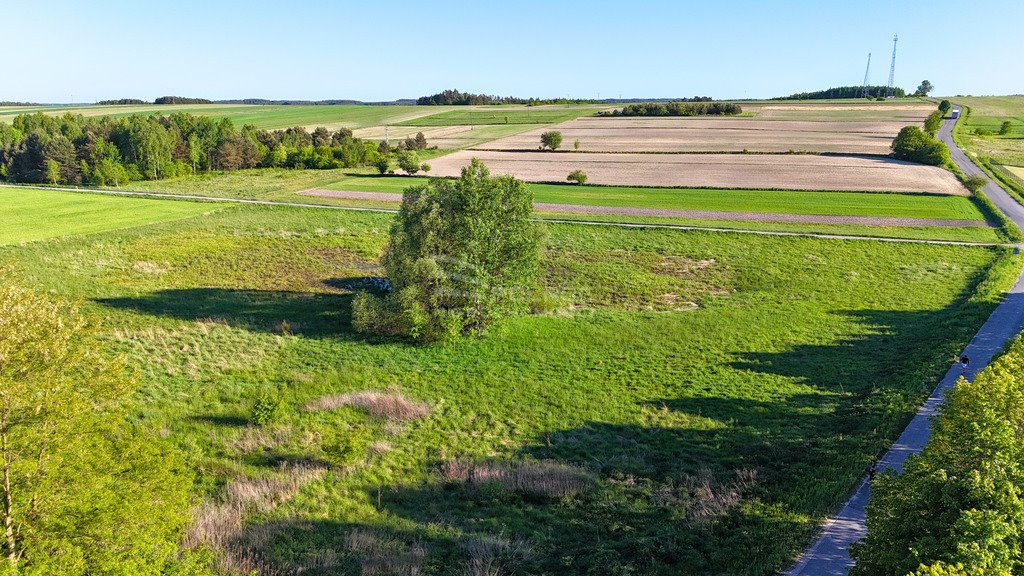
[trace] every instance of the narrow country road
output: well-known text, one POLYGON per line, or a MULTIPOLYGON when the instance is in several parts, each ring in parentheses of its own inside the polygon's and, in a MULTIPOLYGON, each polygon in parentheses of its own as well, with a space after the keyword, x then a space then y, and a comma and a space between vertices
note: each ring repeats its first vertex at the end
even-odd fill
MULTIPOLYGON (((963 372, 957 364, 951 368, 894 444, 878 463, 878 470, 892 469, 899 471, 909 455, 921 452, 930 435, 930 420, 942 403, 945 395, 955 384, 961 375, 969 379, 988 364, 994 355, 1001 351, 1006 343, 1024 329, 1024 272, 1021 272, 1012 288, 971 341, 964 352, 971 360, 969 370, 963 372)), ((866 536, 865 509, 870 497, 870 486, 865 476, 855 492, 837 515, 829 519, 823 527, 818 539, 788 572, 787 576, 845 576, 853 564, 848 551, 849 545, 866 536)), ((999 186, 990 180, 982 190, 1001 211, 1019 227, 1024 229, 1024 208, 999 186)), ((939 137, 949 147, 953 161, 968 175, 986 176, 953 141, 952 131, 956 121, 947 119, 940 128, 939 137)), ((960 107, 955 105, 954 110, 959 111, 960 107)))

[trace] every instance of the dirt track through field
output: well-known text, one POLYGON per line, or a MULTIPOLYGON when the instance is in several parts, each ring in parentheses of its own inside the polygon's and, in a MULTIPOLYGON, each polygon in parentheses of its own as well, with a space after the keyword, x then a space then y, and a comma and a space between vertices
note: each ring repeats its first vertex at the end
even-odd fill
MULTIPOLYGON (((845 224, 896 227, 989 227, 987 222, 975 220, 926 218, 853 216, 821 215, 682 209, 663 209, 551 203, 534 203, 534 209, 541 212, 576 213, 651 217, 669 217, 694 219, 826 224, 845 224)), ((357 200, 400 202, 403 195, 396 193, 348 191, 317 189, 311 189, 299 193, 311 196, 357 200)))

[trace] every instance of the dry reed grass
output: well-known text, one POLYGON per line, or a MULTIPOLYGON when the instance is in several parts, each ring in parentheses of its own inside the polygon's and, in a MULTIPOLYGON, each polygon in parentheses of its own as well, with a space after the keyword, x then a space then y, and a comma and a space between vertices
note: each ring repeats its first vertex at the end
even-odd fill
POLYGON ((426 416, 432 410, 428 404, 409 400, 396 388, 386 390, 370 390, 325 396, 306 404, 305 409, 309 411, 332 410, 344 407, 352 407, 365 411, 371 415, 391 421, 407 421, 416 419, 426 416))

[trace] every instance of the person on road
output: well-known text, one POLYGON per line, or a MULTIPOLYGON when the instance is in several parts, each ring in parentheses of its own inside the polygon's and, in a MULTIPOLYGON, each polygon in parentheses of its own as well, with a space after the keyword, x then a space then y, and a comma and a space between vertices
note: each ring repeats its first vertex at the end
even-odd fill
POLYGON ((969 357, 966 355, 962 355, 959 360, 962 370, 967 370, 969 366, 969 361, 970 363, 969 357))

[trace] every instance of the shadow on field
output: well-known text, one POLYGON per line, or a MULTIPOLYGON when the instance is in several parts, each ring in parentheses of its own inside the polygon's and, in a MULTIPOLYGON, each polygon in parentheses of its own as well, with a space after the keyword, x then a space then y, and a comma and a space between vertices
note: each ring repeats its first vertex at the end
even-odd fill
POLYGON ((226 289, 218 288, 163 289, 143 296, 99 299, 98 303, 114 308, 132 310, 141 313, 190 321, 210 321, 248 330, 285 334, 297 334, 310 337, 333 337, 346 336, 359 337, 351 330, 351 294, 226 289))

